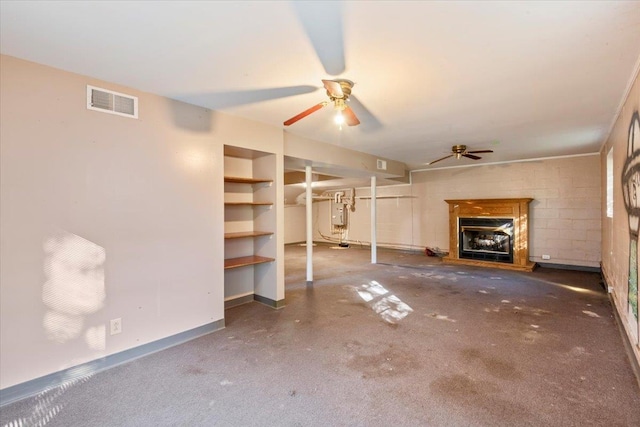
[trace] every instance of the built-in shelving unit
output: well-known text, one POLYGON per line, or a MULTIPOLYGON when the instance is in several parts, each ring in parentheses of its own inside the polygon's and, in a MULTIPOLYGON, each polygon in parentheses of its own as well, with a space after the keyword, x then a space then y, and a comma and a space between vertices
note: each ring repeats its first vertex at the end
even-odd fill
POLYGON ((225 196, 225 258, 224 262, 225 276, 225 306, 228 307, 255 300, 278 306, 273 296, 277 294, 277 248, 275 235, 277 226, 275 201, 276 197, 275 182, 276 178, 276 159, 275 154, 235 147, 225 146, 225 174, 224 178, 225 196))
POLYGON ((273 232, 257 231, 249 231, 247 232, 241 232, 225 233, 224 238, 227 239, 234 239, 245 238, 265 236, 274 234, 273 232))
POLYGON ((225 259, 225 270, 230 269, 248 266, 271 262, 276 260, 273 258, 264 257, 255 255, 250 256, 241 257, 235 258, 225 259))
MULTIPOLYGON (((241 267, 275 261, 274 258, 252 255, 249 256, 245 256, 225 259, 225 263, 224 266, 225 270, 241 267)), ((249 231, 245 232, 235 232, 225 233, 225 240, 241 239, 248 238, 255 238, 265 236, 270 236, 274 234, 273 232, 259 231, 249 231)))
POLYGON ((259 179, 243 177, 237 177, 225 176, 224 180, 225 182, 234 183, 256 184, 257 183, 271 183, 274 181, 265 179, 259 179))
POLYGON ((274 203, 268 202, 225 202, 225 206, 272 206, 273 204, 274 203))

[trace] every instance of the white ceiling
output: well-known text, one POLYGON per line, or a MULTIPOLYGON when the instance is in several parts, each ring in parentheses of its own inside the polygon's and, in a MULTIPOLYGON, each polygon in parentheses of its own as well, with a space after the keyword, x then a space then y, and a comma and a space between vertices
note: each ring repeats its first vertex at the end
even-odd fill
MULTIPOLYGON (((342 2, 232 1, 143 1, 37 2, 1 0, 0 7, 0 47, 2 53, 257 120, 284 128, 281 122, 327 98, 320 79, 345 78, 354 81, 352 108, 363 124, 340 131, 332 121, 329 106, 287 128, 291 133, 408 163, 411 168, 424 168, 424 163, 447 154, 452 144, 466 144, 472 149, 493 149, 479 163, 597 152, 606 137, 630 82, 636 75, 640 53, 640 2, 596 1, 492 2, 348 1, 342 2)), ((431 167, 475 163, 468 159, 448 159, 431 167)))

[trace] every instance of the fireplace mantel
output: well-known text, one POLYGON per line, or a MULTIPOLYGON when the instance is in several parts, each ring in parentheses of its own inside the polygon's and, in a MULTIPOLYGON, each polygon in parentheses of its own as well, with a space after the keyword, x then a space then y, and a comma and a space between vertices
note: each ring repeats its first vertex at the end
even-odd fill
POLYGON ((528 238, 529 232, 528 215, 529 205, 533 198, 509 198, 507 199, 479 199, 445 200, 449 205, 449 255, 443 258, 444 262, 470 265, 487 266, 505 269, 527 271, 532 271, 536 264, 529 260, 528 238), (485 260, 460 258, 460 235, 459 218, 504 218, 513 220, 513 260, 509 263, 485 260))

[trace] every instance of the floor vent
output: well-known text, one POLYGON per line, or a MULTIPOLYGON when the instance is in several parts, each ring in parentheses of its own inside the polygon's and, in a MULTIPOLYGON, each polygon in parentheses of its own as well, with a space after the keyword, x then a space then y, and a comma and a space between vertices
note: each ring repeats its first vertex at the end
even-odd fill
POLYGON ((138 119, 138 98, 133 96, 120 93, 92 86, 87 85, 87 109, 138 119))

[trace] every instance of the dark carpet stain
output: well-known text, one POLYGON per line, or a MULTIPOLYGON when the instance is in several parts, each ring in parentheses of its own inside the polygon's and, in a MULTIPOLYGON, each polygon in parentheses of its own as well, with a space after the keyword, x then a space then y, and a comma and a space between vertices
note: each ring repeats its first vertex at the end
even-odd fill
POLYGON ((414 356, 408 352, 404 352, 390 348, 377 354, 369 355, 356 355, 347 362, 347 366, 351 369, 362 373, 362 378, 377 378, 404 375, 419 368, 419 364, 414 356))
POLYGON ((490 393, 494 393, 498 391, 498 389, 493 383, 477 382, 473 381, 467 376, 459 374, 441 377, 440 377, 431 383, 431 388, 434 392, 450 398, 459 399, 465 399, 471 396, 478 397, 476 396, 485 397, 490 393))
POLYGON ((182 370, 183 374, 197 376, 201 375, 205 375, 209 372, 197 366, 187 366, 182 368, 182 370))
POLYGON ((482 354, 478 349, 468 348, 461 351, 464 362, 471 363, 480 362, 488 373, 497 378, 511 380, 521 379, 521 375, 515 368, 514 364, 498 358, 482 354))
POLYGON ((533 425, 536 418, 524 405, 513 402, 500 396, 501 390, 496 384, 486 381, 476 381, 465 375, 459 374, 442 376, 433 381, 430 385, 432 391, 443 398, 456 404, 463 410, 471 414, 473 418, 477 419, 480 425, 484 425, 482 420, 491 413, 500 413, 505 425, 533 425))

